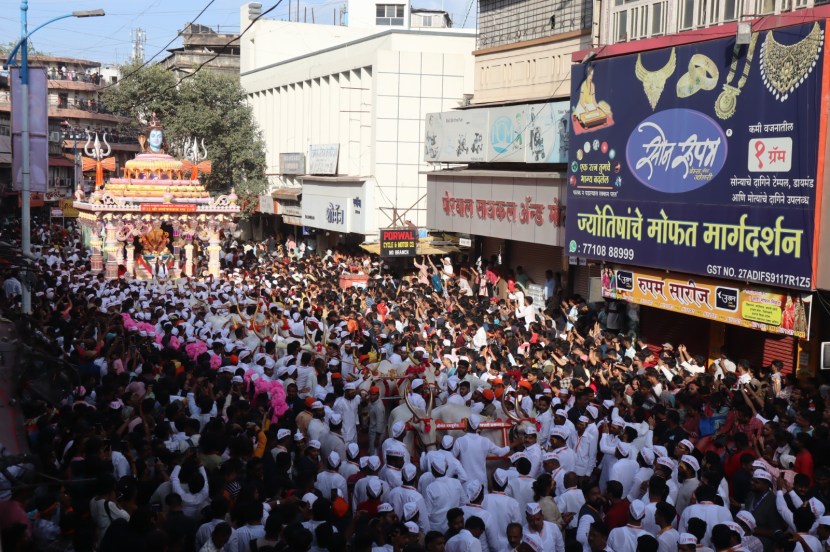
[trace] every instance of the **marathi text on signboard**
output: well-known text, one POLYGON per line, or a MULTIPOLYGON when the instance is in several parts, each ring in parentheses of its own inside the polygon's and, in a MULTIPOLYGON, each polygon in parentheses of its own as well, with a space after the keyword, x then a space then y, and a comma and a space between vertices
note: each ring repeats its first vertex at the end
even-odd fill
POLYGON ((305 174, 305 155, 302 153, 281 153, 279 156, 279 173, 285 175, 300 175, 305 174))
POLYGON ((197 211, 197 204, 141 204, 140 211, 143 212, 153 212, 176 213, 191 213, 197 211))
POLYGON ((323 145, 310 145, 309 150, 308 165, 309 163, 308 173, 314 175, 337 175, 337 169, 339 150, 339 144, 325 144, 323 145))
POLYGON ((806 290, 812 288, 812 264, 819 129, 823 64, 823 22, 754 33, 748 46, 736 47, 732 38, 656 50, 577 66, 572 71, 572 114, 569 156, 567 246, 569 255, 654 267, 806 290), (799 51, 798 72, 792 80, 780 72, 785 51, 799 51))
POLYGON ((689 275, 671 274, 655 270, 621 267, 605 267, 601 277, 603 297, 621 300, 709 319, 720 322, 809 340, 809 333, 812 296, 806 293, 777 291, 763 287, 689 275))
POLYGON ((393 228, 389 229, 380 229, 380 251, 381 257, 410 257, 416 255, 418 235, 418 229, 414 228, 393 228))
POLYGON ((448 175, 428 176, 427 191, 428 204, 427 223, 430 228, 444 231, 472 235, 487 236, 563 247, 565 234, 566 207, 563 203, 565 193, 564 186, 540 179, 526 179, 484 178, 474 180, 471 187, 469 178, 461 179, 448 175))

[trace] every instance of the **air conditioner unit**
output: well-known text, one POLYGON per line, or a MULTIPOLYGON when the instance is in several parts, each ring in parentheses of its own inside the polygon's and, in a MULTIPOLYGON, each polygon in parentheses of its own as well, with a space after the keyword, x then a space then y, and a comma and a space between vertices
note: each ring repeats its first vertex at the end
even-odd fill
POLYGON ((61 132, 57 131, 54 131, 50 133, 49 137, 49 141, 53 143, 60 143, 62 140, 61 132))

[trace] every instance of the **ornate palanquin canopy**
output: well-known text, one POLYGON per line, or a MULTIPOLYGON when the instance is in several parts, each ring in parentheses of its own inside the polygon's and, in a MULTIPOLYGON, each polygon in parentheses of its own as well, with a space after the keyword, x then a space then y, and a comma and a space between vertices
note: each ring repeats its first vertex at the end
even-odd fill
POLYGON ((235 191, 213 198, 199 179, 199 173, 210 173, 211 167, 203 141, 200 150, 195 139, 183 141, 178 149, 184 159, 178 159, 166 153, 162 127, 154 116, 148 127, 147 135, 138 139, 145 151, 126 163, 121 177, 111 178, 87 198, 80 188, 76 189, 74 207, 79 210, 79 221, 93 250, 92 271, 103 269, 102 241, 106 260, 106 274, 108 278, 118 277, 118 266, 123 264, 129 276, 144 278, 178 276, 182 273, 180 249, 185 250, 184 275, 192 275, 194 267, 192 256, 194 239, 208 243, 209 262, 208 271, 217 276, 219 272, 219 244, 221 232, 235 229, 240 212, 235 191))

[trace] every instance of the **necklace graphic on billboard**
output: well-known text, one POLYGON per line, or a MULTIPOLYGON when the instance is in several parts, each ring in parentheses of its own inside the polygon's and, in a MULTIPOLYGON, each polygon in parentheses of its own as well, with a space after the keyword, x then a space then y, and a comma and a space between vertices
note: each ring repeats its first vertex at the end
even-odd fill
POLYGON ((734 115, 737 104, 737 98, 746 82, 751 66, 758 37, 758 33, 752 33, 742 74, 736 86, 730 84, 736 73, 740 49, 740 45, 735 45, 732 56, 732 61, 729 73, 723 85, 723 90, 718 97, 715 104, 715 112, 718 117, 723 120, 728 119, 734 115))
POLYGON ((653 110, 655 110, 664 89, 667 79, 674 73, 676 66, 676 55, 675 48, 672 48, 668 62, 662 68, 655 71, 650 71, 645 68, 642 63, 641 55, 638 54, 635 70, 635 74, 638 80, 642 82, 644 91, 653 110))
POLYGON ((760 63, 762 79, 767 88, 776 100, 783 102, 805 81, 817 64, 823 43, 824 32, 816 22, 809 34, 797 43, 790 45, 782 45, 776 40, 772 31, 768 32, 761 48, 760 57, 760 63))

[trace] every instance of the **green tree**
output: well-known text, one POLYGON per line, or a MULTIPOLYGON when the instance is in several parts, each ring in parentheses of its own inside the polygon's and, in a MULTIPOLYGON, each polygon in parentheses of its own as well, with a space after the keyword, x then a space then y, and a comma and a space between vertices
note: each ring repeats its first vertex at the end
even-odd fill
POLYGON ((212 167, 212 173, 203 178, 209 191, 224 192, 234 188, 248 214, 258 205, 258 196, 267 190, 268 184, 265 174, 265 144, 238 80, 230 76, 203 71, 179 82, 172 73, 155 64, 138 70, 138 65, 122 66, 122 78, 118 84, 105 90, 103 101, 109 110, 145 124, 154 112, 164 126, 168 146, 181 144, 184 139, 192 137, 204 141, 212 167))
MULTIPOLYGON (((0 55, 3 59, 4 63, 11 51, 17 44, 18 40, 11 40, 4 43, 0 43, 0 55)), ((39 50, 35 49, 31 40, 27 44, 27 50, 29 56, 37 56, 48 55, 48 54, 39 50)), ((19 57, 19 51, 18 54, 19 57)))

